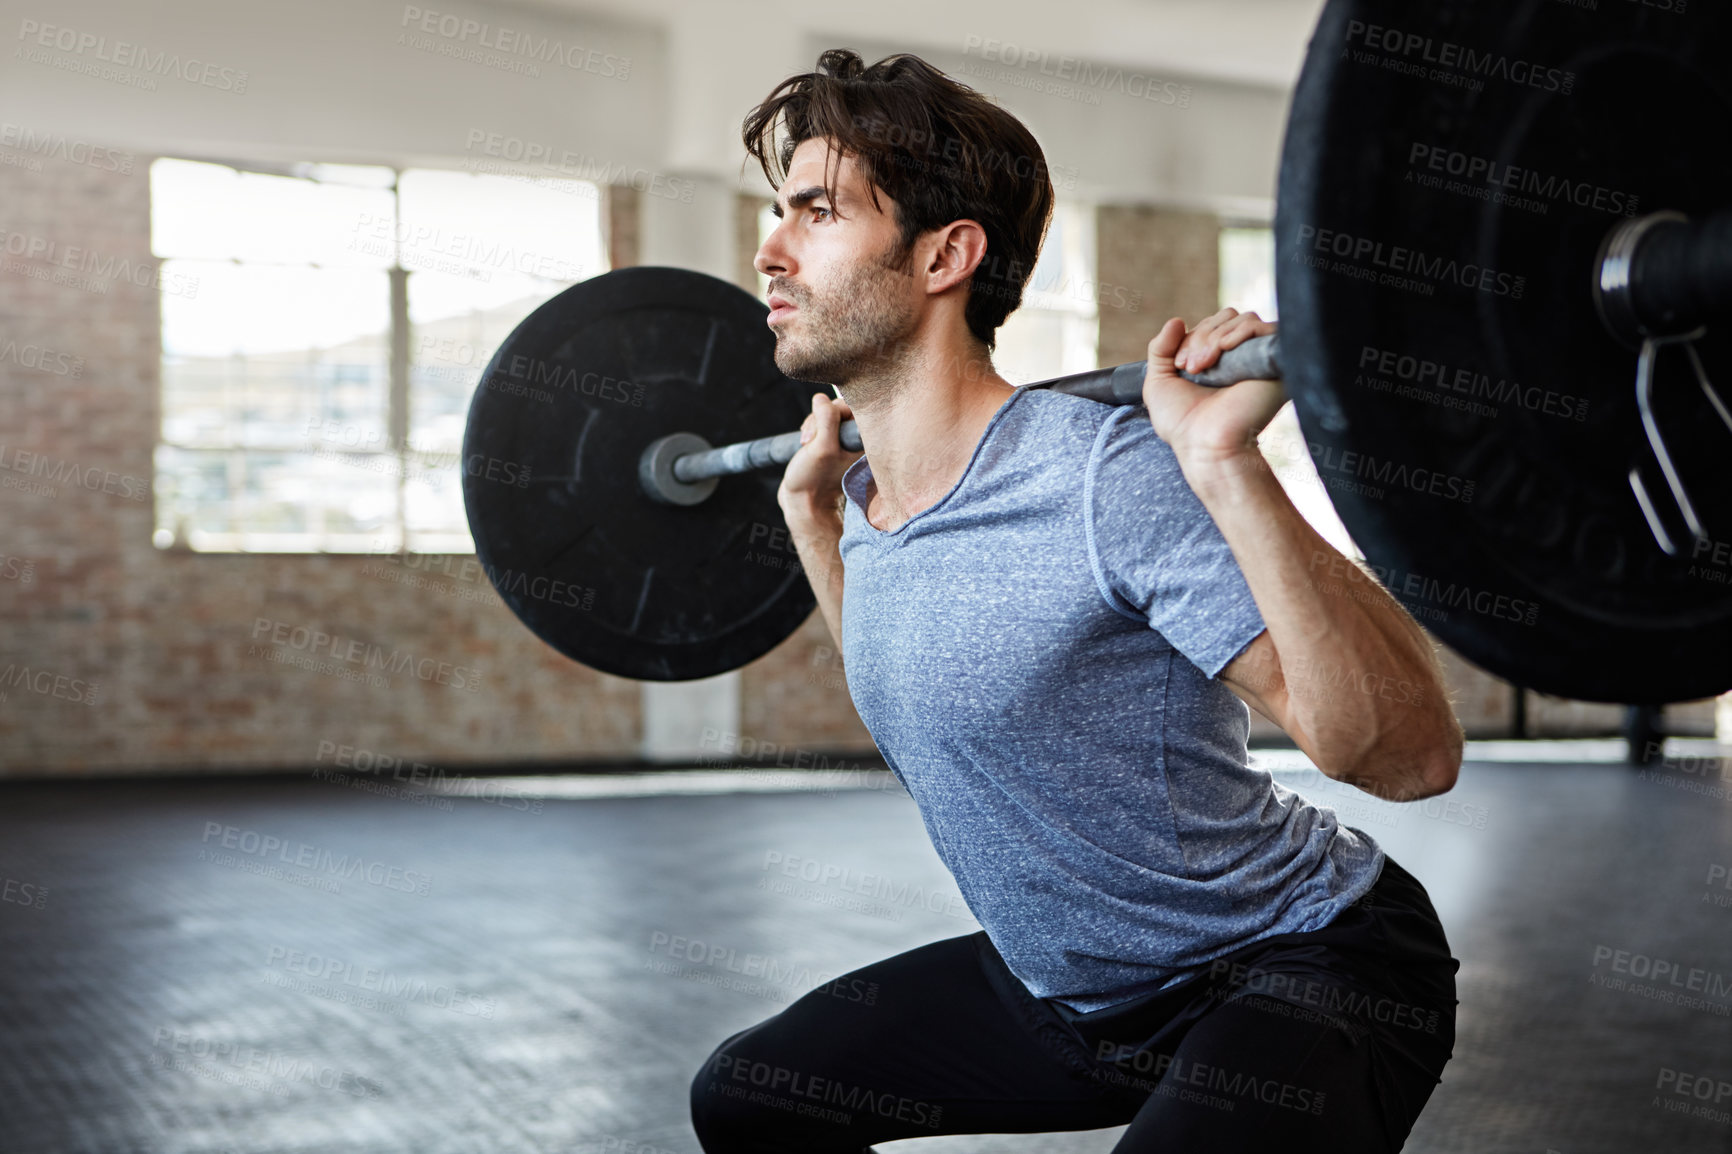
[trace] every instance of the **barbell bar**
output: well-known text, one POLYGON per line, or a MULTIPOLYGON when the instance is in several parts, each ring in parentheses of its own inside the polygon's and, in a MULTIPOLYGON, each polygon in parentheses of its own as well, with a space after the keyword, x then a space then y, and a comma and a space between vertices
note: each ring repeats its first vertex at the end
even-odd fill
MULTIPOLYGON (((1691 222, 1681 213, 1665 211, 1623 221, 1606 232, 1590 287, 1600 318, 1612 336, 1632 348, 1682 339, 1716 318, 1732 313, 1732 212, 1720 212, 1702 222, 1691 222)), ((673 505, 699 504, 712 493, 717 478, 787 464, 801 447, 797 431, 712 448, 698 433, 671 433, 646 446, 638 471, 641 486, 652 499, 673 505)), ((1148 362, 1136 361, 1027 385, 1117 405, 1139 403, 1148 362)), ((1278 335, 1255 338, 1223 353, 1214 366, 1199 375, 1182 371, 1179 375, 1197 384, 1221 388, 1248 379, 1279 379, 1278 335)), ((1650 388, 1637 386, 1649 441, 1695 543, 1708 539, 1650 411, 1650 388)), ((1637 495, 1659 545, 1670 554, 1677 551, 1637 476, 1637 495)), ((840 444, 848 451, 863 451, 857 424, 850 419, 839 427, 840 444)), ((1732 415, 1703 376, 1703 389, 1731 433, 1732 415)))
MULTIPOLYGON (((789 463, 800 447, 800 431, 795 431, 713 448, 698 434, 682 431, 656 439, 644 450, 637 476, 646 494, 661 503, 680 505, 697 505, 713 493, 717 478, 789 463)), ((1073 395, 1113 405, 1140 404, 1148 362, 1140 361, 1091 370, 1025 386, 1073 395)), ((1201 373, 1180 372, 1182 377, 1202 385, 1220 387, 1251 379, 1276 379, 1280 378, 1278 335, 1255 337, 1223 353, 1214 365, 1201 373)), ((838 432, 844 449, 859 452, 863 448, 856 421, 843 421, 838 432)))

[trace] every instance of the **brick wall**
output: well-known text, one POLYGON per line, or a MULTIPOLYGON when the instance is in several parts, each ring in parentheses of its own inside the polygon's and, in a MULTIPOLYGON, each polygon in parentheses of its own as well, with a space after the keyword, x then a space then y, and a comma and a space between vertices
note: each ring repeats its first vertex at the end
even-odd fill
MULTIPOLYGON (((635 683, 588 671, 549 650, 502 607, 466 558, 406 557, 401 564, 360 556, 233 556, 164 551, 152 545, 153 509, 147 493, 158 426, 159 296, 151 282, 146 158, 128 176, 47 159, 38 171, 0 164, 0 222, 7 245, 0 273, 0 569, 0 774, 242 770, 315 765, 327 743, 446 766, 634 759, 640 744, 640 693, 635 683), (430 679, 399 673, 382 687, 271 660, 301 654, 268 638, 278 622, 430 660, 430 679), (475 693, 436 683, 439 663, 480 672, 475 693), (71 276, 55 261, 85 262, 92 253, 97 271, 71 276)), ((1144 288, 1142 315, 1109 309, 1102 331, 1102 363, 1141 357, 1149 316, 1198 316, 1214 308, 1213 221, 1141 208, 1108 208, 1101 214, 1101 281, 1144 288)), ((791 763, 818 754, 870 753, 872 744, 849 703, 834 643, 816 614, 780 648, 741 672, 741 735, 791 763)), ((1452 657, 1451 674, 1470 731, 1500 733, 1508 725, 1508 687, 1452 657)), ((1615 726, 1616 709, 1534 697, 1529 722, 1540 733, 1615 726)), ((610 236, 617 260, 628 261, 638 245, 628 197, 618 197, 610 236)), ((1673 715, 1700 728, 1711 712, 1702 705, 1673 715)), ((743 237, 749 212, 743 202, 737 219, 743 237)))
POLYGON ((58 245, 51 253, 7 257, 0 278, 0 514, 6 528, 2 552, 31 577, 0 580, 0 765, 5 773, 227 769, 315 764, 322 741, 441 764, 630 755, 637 743, 638 695, 635 685, 572 665, 526 631, 473 573, 439 558, 413 559, 431 569, 408 568, 361 556, 230 556, 161 551, 152 544, 153 502, 127 498, 126 487, 150 481, 158 425, 159 299, 156 291, 113 275, 95 278, 105 291, 49 280, 74 247, 150 270, 147 159, 140 156, 130 176, 45 159, 40 172, 0 165, 0 230, 58 245), (394 673, 383 688, 265 659, 302 653, 253 636, 259 619, 413 654, 430 678, 394 673), (77 358, 77 376, 27 367, 14 350, 30 346, 77 358), (475 693, 437 683, 440 662, 481 672, 475 693), (87 486, 63 481, 32 490, 31 465, 65 477, 75 468, 87 486))
POLYGON ((735 199, 734 223, 736 264, 735 281, 744 289, 754 295, 758 295, 758 276, 754 263, 759 246, 759 213, 771 203, 767 198, 739 193, 735 199))
MULTIPOLYGON (((0 686, 0 773, 192 771, 308 766, 332 758, 326 743, 445 766, 635 760, 640 749, 641 703, 637 684, 587 670, 550 650, 501 605, 470 557, 241 556, 157 550, 152 502, 60 484, 51 497, 19 488, 0 489, 0 510, 8 529, 0 563, 0 669, 48 690, 0 686), (430 681, 397 673, 385 687, 266 659, 301 657, 313 631, 430 660, 430 681), (439 665, 480 673, 475 692, 438 684, 439 665), (291 640, 271 644, 279 622, 291 640)), ((0 359, 0 476, 27 483, 16 453, 31 452, 58 469, 70 464, 143 491, 150 482, 159 411, 160 316, 156 291, 119 281, 102 295, 36 278, 53 271, 48 259, 23 259, 0 275, 0 340, 80 358, 78 377, 59 376, 0 359)), ((149 267, 148 159, 140 157, 130 177, 48 161, 38 173, 0 166, 1 229, 96 251, 149 267)), ((742 733, 751 743, 811 753, 870 753, 873 746, 848 699, 828 633, 816 614, 793 638, 742 673, 742 733)), ((610 189, 609 243, 616 265, 635 263, 640 240, 636 193, 610 189)))
POLYGON ((627 186, 611 186, 606 189, 604 202, 610 267, 615 269, 634 266, 639 263, 641 216, 640 195, 635 188, 627 186))
POLYGON ((1107 308, 1100 310, 1099 364, 1110 365, 1145 359, 1149 342, 1168 318, 1181 315, 1189 324, 1219 310, 1219 221, 1213 214, 1170 210, 1144 205, 1101 205, 1096 216, 1097 274, 1102 285, 1124 286, 1129 292, 1143 294, 1137 310, 1107 308))

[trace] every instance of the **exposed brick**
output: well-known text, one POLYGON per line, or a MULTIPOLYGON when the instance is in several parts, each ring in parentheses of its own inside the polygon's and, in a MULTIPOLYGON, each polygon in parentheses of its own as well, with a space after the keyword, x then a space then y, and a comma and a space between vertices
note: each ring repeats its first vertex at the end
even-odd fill
MULTIPOLYGON (((354 556, 231 556, 165 552, 152 545, 153 505, 61 483, 52 497, 0 487, 1 555, 31 562, 29 583, 0 569, 0 668, 50 673, 49 693, 0 685, 0 773, 248 769, 312 765, 321 739, 452 767, 489 763, 634 758, 640 746, 640 694, 636 684, 576 666, 545 646, 494 599, 464 599, 475 586, 425 572, 427 587, 415 588, 373 577, 378 559, 354 556), (382 689, 264 660, 250 651, 253 621, 262 616, 484 671, 481 691, 466 693, 398 674, 382 689), (52 676, 97 688, 94 706, 55 696, 52 676)), ((160 302, 152 290, 121 282, 98 295, 12 270, 0 272, 0 339, 44 345, 84 359, 80 377, 57 376, 0 358, 0 446, 150 480, 159 415, 160 302)), ((1106 310, 1101 337, 1102 363, 1142 357, 1150 320, 1214 312, 1215 226, 1211 219, 1142 208, 1102 209, 1100 279, 1145 292, 1140 311, 1106 310)), ((870 753, 872 742, 851 706, 834 642, 816 613, 790 639, 742 672, 742 733, 757 740, 827 752, 870 753)), ((147 160, 128 177, 48 161, 40 174, 0 166, 0 226, 149 263, 147 160)), ((1452 657, 1449 673, 1470 731, 1490 732, 1507 723, 1508 687, 1452 657)), ((1539 733, 1606 728, 1616 710, 1535 698, 1529 722, 1539 733)), ((611 236, 616 264, 636 261, 635 193, 613 189, 611 236)), ((1711 706, 1672 712, 1691 725, 1711 716, 1711 706)), ((736 223, 743 237, 755 210, 742 197, 736 223)))

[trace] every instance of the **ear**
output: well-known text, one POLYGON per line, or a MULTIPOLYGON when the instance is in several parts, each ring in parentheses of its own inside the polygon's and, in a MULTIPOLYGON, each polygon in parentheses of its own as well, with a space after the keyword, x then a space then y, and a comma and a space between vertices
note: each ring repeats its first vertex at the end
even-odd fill
MULTIPOLYGON (((994 262, 986 261, 987 243, 983 227, 976 221, 964 219, 952 222, 932 232, 916 249, 917 254, 924 255, 926 264, 918 272, 925 278, 927 291, 935 294, 944 292, 967 281, 972 277, 992 273, 994 262)), ((1007 267, 997 270, 998 277, 1005 278, 1011 274, 1007 267)))

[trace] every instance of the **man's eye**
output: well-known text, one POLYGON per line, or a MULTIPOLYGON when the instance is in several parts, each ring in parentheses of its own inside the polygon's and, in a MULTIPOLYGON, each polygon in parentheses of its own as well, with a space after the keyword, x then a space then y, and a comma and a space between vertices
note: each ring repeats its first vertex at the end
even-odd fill
POLYGON ((827 208, 817 206, 813 206, 811 210, 814 214, 815 218, 823 219, 816 214, 823 214, 827 216, 831 210, 827 208))

